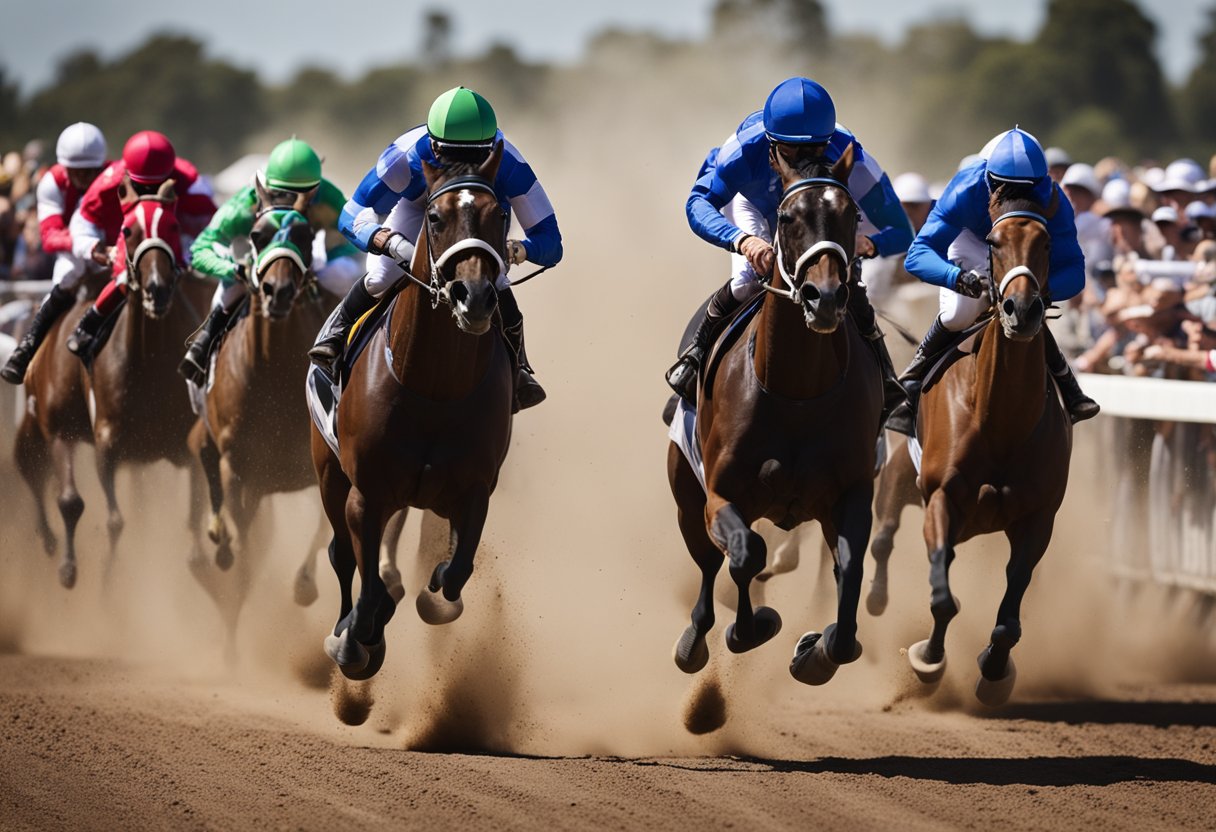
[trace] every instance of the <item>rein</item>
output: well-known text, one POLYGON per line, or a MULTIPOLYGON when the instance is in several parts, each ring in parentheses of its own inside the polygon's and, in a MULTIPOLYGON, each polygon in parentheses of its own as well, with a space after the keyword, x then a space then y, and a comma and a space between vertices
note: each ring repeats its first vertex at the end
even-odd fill
MULTIPOLYGON (((831 253, 839 257, 847 271, 851 264, 849 255, 841 245, 833 241, 823 240, 812 245, 797 258, 792 275, 786 270, 781 251, 781 236, 779 228, 775 236, 774 254, 778 271, 788 288, 787 290, 779 289, 762 280, 756 281, 764 290, 801 305, 800 285, 797 280, 805 271, 812 261, 822 255, 831 253)), ((852 196, 841 182, 828 177, 811 177, 794 182, 785 191, 778 206, 778 210, 792 197, 813 187, 826 186, 841 188, 849 197, 850 202, 854 202, 852 196)))

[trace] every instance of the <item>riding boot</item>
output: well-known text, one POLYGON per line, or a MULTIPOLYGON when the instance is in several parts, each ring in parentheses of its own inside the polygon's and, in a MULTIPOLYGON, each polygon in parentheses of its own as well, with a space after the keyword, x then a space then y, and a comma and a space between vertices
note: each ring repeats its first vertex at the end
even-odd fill
POLYGON ((224 309, 222 305, 218 305, 213 308, 200 328, 192 337, 185 355, 178 369, 179 373, 188 380, 201 387, 206 383, 207 363, 213 341, 228 325, 232 312, 224 309))
POLYGON ((916 410, 924 377, 932 363, 953 340, 954 334, 941 323, 940 318, 935 317, 927 333, 919 346, 912 360, 899 379, 906 393, 906 401, 893 411, 886 424, 887 429, 910 436, 915 434, 916 410))
POLYGON ((0 373, 0 377, 13 384, 21 384, 24 380, 26 369, 44 339, 56 320, 74 304, 75 293, 55 286, 44 298, 33 316, 28 329, 0 373))
POLYGON ((877 322, 874 310, 869 301, 865 286, 860 280, 855 280, 850 283, 847 307, 860 333, 870 346, 876 357, 882 374, 883 390, 883 404, 880 421, 880 432, 890 416, 908 398, 896 374, 891 357, 885 343, 885 337, 877 322))
POLYGON ((736 299, 732 290, 731 281, 727 281, 711 297, 705 313, 689 344, 666 374, 666 381, 676 393, 692 405, 696 403, 698 374, 713 336, 719 324, 742 305, 742 301, 736 299))
POLYGON ((1049 371, 1054 378, 1059 389, 1072 424, 1092 418, 1100 413, 1100 406, 1083 392, 1065 357, 1062 353, 1050 330, 1044 325, 1045 355, 1049 371))
POLYGON ((84 360, 90 355, 94 343, 100 330, 109 316, 101 312, 94 306, 90 306, 80 320, 74 331, 67 339, 66 346, 70 352, 84 360))
POLYGON ((339 360, 344 352, 349 332, 356 321, 375 306, 377 299, 369 293, 364 284, 364 280, 360 279, 354 284, 338 306, 334 310, 326 321, 318 335, 314 345, 308 353, 312 362, 327 372, 331 378, 335 376, 339 360))
POLYGON ((544 389, 534 378, 534 371, 529 363, 525 352, 522 314, 511 289, 507 288, 498 292, 500 314, 502 319, 503 334, 517 359, 514 411, 517 412, 534 406, 544 401, 547 395, 544 389))

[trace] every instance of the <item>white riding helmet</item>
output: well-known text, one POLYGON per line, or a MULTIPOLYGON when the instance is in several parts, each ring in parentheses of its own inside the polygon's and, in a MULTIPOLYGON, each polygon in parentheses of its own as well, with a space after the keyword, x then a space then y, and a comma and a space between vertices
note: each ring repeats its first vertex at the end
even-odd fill
POLYGON ((104 136, 99 128, 92 124, 84 122, 77 122, 64 129, 58 138, 56 152, 58 162, 67 168, 100 168, 106 163, 107 145, 104 136))

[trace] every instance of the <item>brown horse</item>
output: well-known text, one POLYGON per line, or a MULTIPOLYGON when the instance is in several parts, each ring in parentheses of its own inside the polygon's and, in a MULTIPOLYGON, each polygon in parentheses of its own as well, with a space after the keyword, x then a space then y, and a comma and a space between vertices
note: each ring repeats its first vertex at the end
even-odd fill
POLYGON ((918 428, 923 444, 920 484, 926 507, 924 534, 930 560, 931 608, 934 624, 930 638, 909 648, 909 660, 921 681, 934 684, 945 670, 945 637, 948 624, 958 611, 958 602, 950 590, 948 574, 956 545, 977 535, 1002 531, 1010 542, 1010 556, 1006 572, 1007 586, 989 642, 979 657, 980 674, 975 693, 984 704, 997 705, 1007 701, 1017 676, 1010 652, 1021 636, 1020 605, 1035 567, 1048 546, 1067 483, 1071 446, 1071 424, 1047 375, 1042 331, 1046 307, 1041 288, 1047 284, 1050 240, 1046 225, 1058 206, 1058 193, 1047 208, 1001 187, 994 193, 989 207, 994 226, 989 236, 995 314, 981 333, 978 354, 960 359, 923 397, 918 428))
MULTIPOLYGON (((226 571, 234 561, 234 542, 244 550, 253 520, 264 496, 308 488, 315 482, 311 462, 307 415, 290 418, 308 365, 307 353, 332 303, 323 303, 311 271, 313 230, 303 212, 306 196, 301 196, 293 207, 263 209, 249 234, 256 257, 249 288, 249 313, 236 322, 217 350, 211 387, 206 393, 204 415, 195 425, 189 440, 207 479, 212 514, 208 535, 216 547, 216 564, 226 571), (236 530, 235 539, 230 533, 222 512, 225 506, 236 530)), ((248 569, 236 582, 234 603, 224 605, 231 632, 248 586, 248 569)), ((315 538, 314 548, 324 542, 315 538)))
POLYGON ((694 674, 708 662, 706 635, 714 623, 713 585, 725 553, 738 591, 736 622, 726 630, 726 644, 733 653, 753 649, 776 635, 782 622, 774 609, 751 607, 749 584, 766 567, 765 541, 750 526, 762 517, 787 530, 809 520, 818 520, 835 557, 839 620, 823 632, 808 632, 799 642, 790 670, 795 679, 810 684, 825 684, 840 666, 860 656, 856 619, 864 555, 870 530, 875 450, 882 401, 879 367, 854 325, 845 321, 845 303, 859 212, 845 185, 855 160, 851 145, 835 164, 794 171, 777 151, 769 156, 783 183, 776 235, 777 265, 787 289, 770 288, 761 310, 722 359, 712 383, 703 388, 698 411, 697 437, 704 462, 705 490, 677 445, 669 446, 668 471, 684 541, 702 573, 701 591, 689 625, 675 645, 674 658, 679 669, 694 674))
POLYGON ((917 483, 917 475, 913 461, 908 451, 907 440, 903 435, 889 431, 886 435, 888 446, 888 457, 878 476, 876 487, 874 517, 876 525, 870 546, 876 567, 866 599, 867 612, 876 617, 885 613, 888 602, 888 569, 889 559, 894 547, 894 538, 899 528, 903 510, 908 506, 921 504, 921 496, 917 483))
MULTIPOLYGON (((190 467, 191 456, 187 440, 195 419, 176 370, 182 344, 199 323, 211 287, 200 282, 187 294, 180 285, 180 241, 171 182, 156 194, 137 197, 126 203, 123 229, 130 297, 118 314, 110 340, 90 364, 84 378, 93 414, 93 433, 98 473, 107 501, 111 558, 124 525, 115 490, 115 476, 119 464, 149 464, 165 459, 176 467, 190 467)), ((195 527, 201 508, 201 477, 191 475, 190 527, 195 527)))
POLYGON ((348 678, 370 678, 382 664, 385 652, 384 629, 397 607, 378 571, 378 555, 384 527, 394 513, 410 506, 428 509, 451 523, 451 557, 436 566, 416 605, 422 619, 434 625, 454 620, 462 610, 461 590, 471 575, 492 492, 510 443, 514 363, 492 319, 498 305, 494 282, 502 274, 507 218, 491 186, 503 154, 501 142, 483 164, 441 169, 422 163, 429 194, 423 227, 411 269, 412 276, 430 288, 429 294, 413 282, 398 295, 386 329, 381 327, 351 371, 339 404, 337 429, 341 458, 334 454, 314 426, 312 437, 313 456, 326 513, 334 531, 329 553, 342 590, 341 612, 331 635, 325 639, 325 650, 348 678), (358 565, 361 587, 357 603, 352 603, 352 581, 358 565))

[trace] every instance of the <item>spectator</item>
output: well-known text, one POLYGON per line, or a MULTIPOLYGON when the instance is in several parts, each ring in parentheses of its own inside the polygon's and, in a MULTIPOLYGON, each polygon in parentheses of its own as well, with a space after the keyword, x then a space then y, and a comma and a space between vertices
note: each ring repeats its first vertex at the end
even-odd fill
POLYGON ((1057 147, 1047 147, 1044 153, 1048 166, 1048 172, 1051 179, 1059 185, 1063 177, 1071 165, 1073 164, 1070 156, 1064 149, 1057 147))

